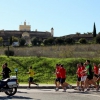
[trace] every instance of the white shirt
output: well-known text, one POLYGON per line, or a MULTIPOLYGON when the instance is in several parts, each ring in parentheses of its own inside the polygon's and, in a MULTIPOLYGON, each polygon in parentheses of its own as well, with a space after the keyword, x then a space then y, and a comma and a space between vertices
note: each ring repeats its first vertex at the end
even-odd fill
POLYGON ((100 74, 100 69, 99 67, 98 74, 100 74))

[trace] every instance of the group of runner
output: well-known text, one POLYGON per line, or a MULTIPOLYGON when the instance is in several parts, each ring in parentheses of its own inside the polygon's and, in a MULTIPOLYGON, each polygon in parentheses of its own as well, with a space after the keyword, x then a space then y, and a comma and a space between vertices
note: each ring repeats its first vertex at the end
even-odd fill
MULTIPOLYGON (((76 73, 77 77, 77 87, 75 89, 83 91, 89 91, 91 86, 93 85, 93 87, 95 87, 98 92, 99 88, 100 74, 100 64, 98 64, 98 67, 94 62, 93 64, 93 68, 91 64, 90 65, 90 60, 86 60, 85 64, 84 62, 83 64, 82 62, 77 64, 77 69, 76 73)), ((66 91, 67 86, 68 88, 72 88, 72 85, 70 85, 67 83, 66 82, 66 70, 62 64, 56 64, 56 68, 55 72, 56 76, 55 83, 56 87, 55 90, 57 91, 59 90, 59 86, 61 85, 63 89, 63 92, 67 92, 66 91)))
POLYGON ((61 85, 63 89, 63 92, 66 92, 66 87, 70 87, 71 89, 71 85, 70 85, 64 81, 66 81, 66 70, 62 64, 56 64, 56 68, 55 72, 56 76, 55 83, 56 87, 55 90, 58 91, 59 89, 60 84, 61 85))
POLYGON ((99 86, 100 76, 100 64, 98 64, 98 67, 94 62, 93 64, 93 68, 91 64, 90 65, 90 60, 86 60, 86 62, 84 63, 78 63, 77 66, 77 72, 76 70, 77 78, 77 85, 76 89, 84 91, 89 91, 92 84, 93 86, 94 87, 95 87, 97 91, 99 90, 99 86))

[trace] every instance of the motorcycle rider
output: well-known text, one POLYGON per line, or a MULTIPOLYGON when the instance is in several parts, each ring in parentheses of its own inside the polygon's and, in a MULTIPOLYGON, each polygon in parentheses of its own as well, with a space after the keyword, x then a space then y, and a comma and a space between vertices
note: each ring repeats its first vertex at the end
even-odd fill
POLYGON ((9 73, 11 73, 11 71, 8 67, 8 64, 6 62, 3 66, 3 72, 2 70, 3 78, 4 79, 9 78, 9 73))
POLYGON ((2 80, 5 79, 5 75, 3 71, 4 71, 5 65, 3 63, 2 68, 2 73, 1 71, 2 76, 2 80))

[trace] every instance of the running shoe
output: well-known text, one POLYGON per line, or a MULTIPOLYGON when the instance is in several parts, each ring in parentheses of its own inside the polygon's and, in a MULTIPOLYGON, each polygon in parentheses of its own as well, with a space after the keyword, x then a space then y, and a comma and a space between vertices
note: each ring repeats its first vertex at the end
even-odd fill
POLYGON ((59 88, 55 88, 55 91, 59 91, 59 88))

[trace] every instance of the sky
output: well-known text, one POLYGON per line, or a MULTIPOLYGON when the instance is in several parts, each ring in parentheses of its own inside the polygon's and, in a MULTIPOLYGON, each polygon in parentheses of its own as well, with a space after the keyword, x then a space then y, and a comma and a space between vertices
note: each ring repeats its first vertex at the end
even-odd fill
POLYGON ((54 30, 54 36, 57 37, 72 34, 76 34, 76 32, 80 32, 81 34, 94 31, 93 30, 93 25, 95 21, 96 29, 97 33, 100 32, 100 0, 0 0, 0 30, 4 29, 5 30, 19 30, 19 25, 24 23, 25 19, 28 25, 31 25, 31 31, 35 31, 37 28, 37 31, 47 31, 51 32, 51 29, 53 26, 54 30))

